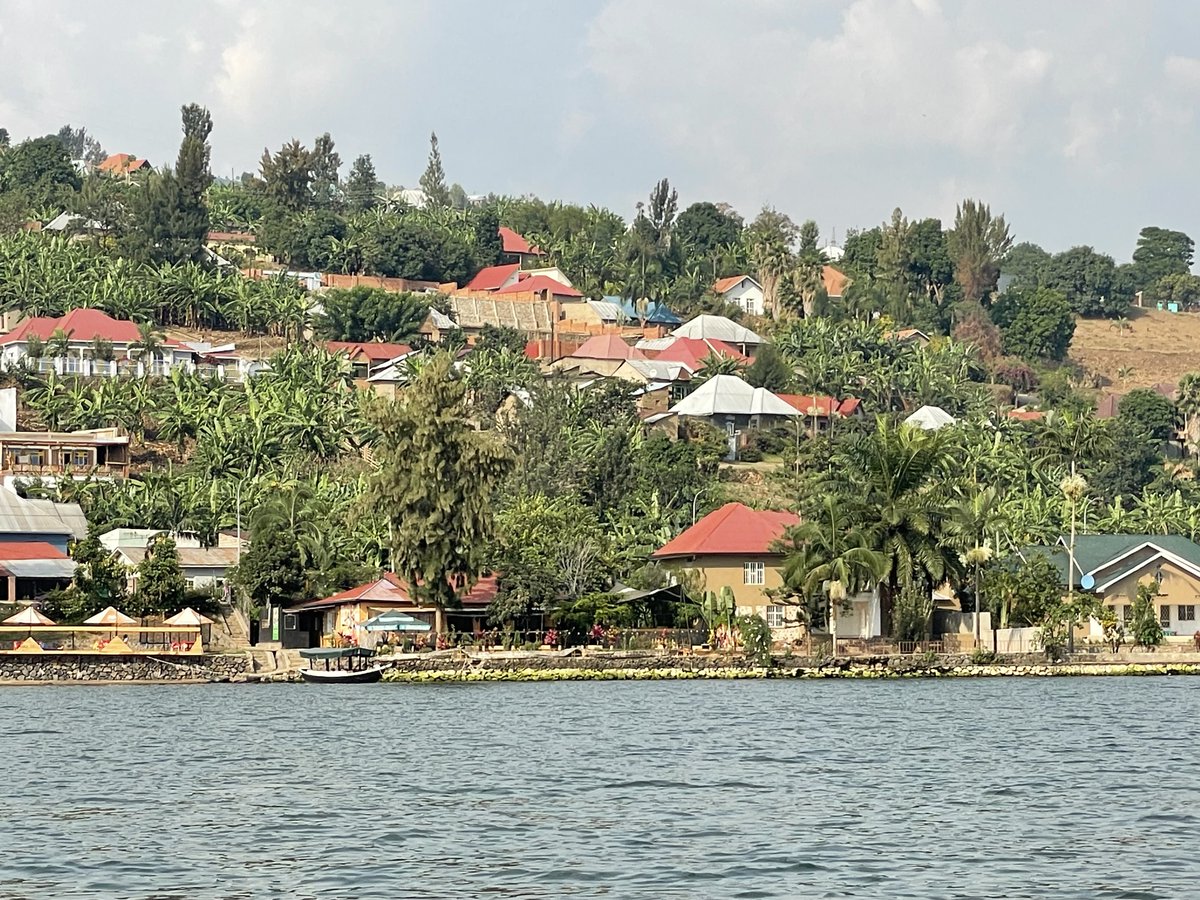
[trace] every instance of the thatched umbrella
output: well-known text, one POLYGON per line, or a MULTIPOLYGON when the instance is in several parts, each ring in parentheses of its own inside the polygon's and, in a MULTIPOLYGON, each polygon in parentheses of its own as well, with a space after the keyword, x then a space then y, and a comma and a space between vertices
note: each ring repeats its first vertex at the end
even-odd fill
POLYGON ((203 631, 215 621, 190 607, 188 607, 163 621, 165 626, 194 626, 200 629, 202 639, 206 641, 210 639, 210 633, 203 631))
POLYGON ((34 626, 52 626, 56 624, 32 606, 27 606, 19 612, 3 620, 3 624, 10 625, 28 625, 30 637, 34 626))

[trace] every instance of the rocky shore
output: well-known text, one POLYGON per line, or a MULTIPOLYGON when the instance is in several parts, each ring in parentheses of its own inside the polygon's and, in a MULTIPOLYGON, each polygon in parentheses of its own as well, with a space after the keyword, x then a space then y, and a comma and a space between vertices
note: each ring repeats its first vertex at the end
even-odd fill
POLYGON ((984 664, 973 662, 970 656, 941 656, 934 658, 903 656, 824 660, 791 657, 774 659, 769 667, 736 657, 668 656, 614 654, 602 656, 531 658, 481 658, 399 659, 384 677, 386 681, 408 683, 436 683, 502 681, 559 681, 794 678, 801 679, 876 679, 978 677, 1046 677, 1114 675, 1200 675, 1200 663, 1180 661, 1148 662, 1047 662, 1042 655, 1011 657, 984 664))
POLYGON ((240 680, 248 668, 248 658, 243 654, 208 654, 196 657, 110 656, 87 654, 57 654, 51 657, 38 654, 0 656, 0 684, 121 683, 203 683, 240 680))

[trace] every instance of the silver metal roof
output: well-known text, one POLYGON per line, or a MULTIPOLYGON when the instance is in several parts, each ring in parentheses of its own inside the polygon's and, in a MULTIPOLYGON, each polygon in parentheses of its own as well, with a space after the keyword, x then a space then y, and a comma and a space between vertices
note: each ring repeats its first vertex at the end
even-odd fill
POLYGON ((670 410, 677 415, 703 417, 718 415, 765 415, 795 417, 800 415, 799 411, 765 388, 754 388, 736 375, 715 375, 670 410))
POLYGON ((50 500, 24 499, 11 490, 0 489, 0 533, 64 535, 81 540, 86 538, 88 530, 87 521, 78 503, 56 503, 50 500))
POLYGON ((723 316, 704 314, 692 319, 672 332, 673 336, 700 339, 714 339, 733 344, 759 344, 764 342, 762 338, 751 330, 723 316))

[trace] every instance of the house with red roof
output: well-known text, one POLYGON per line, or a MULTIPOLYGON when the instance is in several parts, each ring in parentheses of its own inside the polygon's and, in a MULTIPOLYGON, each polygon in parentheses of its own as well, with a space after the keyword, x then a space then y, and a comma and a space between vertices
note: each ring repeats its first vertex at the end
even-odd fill
POLYGON ((24 320, 10 331, 0 336, 0 359, 7 365, 34 365, 39 371, 88 376, 114 376, 120 374, 138 374, 165 375, 176 366, 191 367, 196 350, 183 342, 157 334, 158 349, 145 353, 142 333, 136 322, 115 319, 99 309, 75 309, 60 317, 35 317, 24 320))
POLYGON ((712 292, 727 302, 737 306, 747 314, 759 316, 764 315, 764 292, 762 286, 755 279, 748 275, 742 274, 722 278, 715 282, 712 288, 712 292))
POLYGON ((862 418, 861 400, 854 398, 848 398, 841 400, 828 396, 778 393, 778 397, 799 411, 810 424, 810 433, 822 433, 828 430, 834 419, 862 418))
POLYGON ((551 363, 552 369, 578 376, 612 376, 626 360, 646 360, 645 355, 625 341, 618 334, 606 333, 593 336, 587 339, 570 354, 551 363))
POLYGON ((466 291, 485 291, 499 294, 546 293, 548 297, 578 299, 583 295, 571 285, 569 278, 558 267, 548 267, 523 271, 519 263, 486 267, 478 272, 465 287, 466 291))
POLYGON ((465 581, 455 585, 461 608, 440 610, 414 595, 405 579, 394 573, 385 573, 378 578, 328 597, 295 604, 282 609, 265 609, 260 626, 261 640, 279 641, 284 648, 303 648, 327 645, 336 638, 364 645, 371 643, 372 637, 362 628, 368 619, 383 612, 400 611, 430 626, 431 633, 440 623, 442 627, 468 633, 480 631, 486 621, 489 606, 498 594, 498 577, 492 573, 469 583, 465 581))
POLYGON ((406 344, 370 341, 364 342, 327 341, 324 346, 330 354, 343 355, 350 361, 353 376, 357 379, 365 379, 377 368, 412 353, 412 347, 406 344))
POLYGON ((684 364, 694 372, 700 372, 705 366, 705 361, 710 357, 724 357, 735 360, 743 365, 749 365, 750 358, 726 342, 711 338, 693 338, 672 336, 665 338, 644 340, 637 343, 636 347, 651 358, 665 362, 675 362, 684 364))
POLYGON ((501 225, 498 230, 502 246, 502 251, 505 256, 515 257, 520 267, 534 263, 545 254, 537 247, 532 245, 521 235, 512 229, 501 225))
POLYGON ((102 174, 117 177, 127 177, 140 172, 148 172, 152 167, 148 161, 126 153, 117 153, 109 156, 97 165, 97 171, 102 174))
POLYGON ((699 578, 701 590, 719 593, 724 587, 732 591, 739 615, 760 615, 774 628, 781 628, 795 618, 794 611, 771 600, 765 591, 783 587, 781 570, 785 554, 781 543, 788 529, 801 523, 799 516, 792 512, 773 510, 756 510, 737 502, 730 502, 705 516, 652 554, 652 558, 687 570, 699 578))

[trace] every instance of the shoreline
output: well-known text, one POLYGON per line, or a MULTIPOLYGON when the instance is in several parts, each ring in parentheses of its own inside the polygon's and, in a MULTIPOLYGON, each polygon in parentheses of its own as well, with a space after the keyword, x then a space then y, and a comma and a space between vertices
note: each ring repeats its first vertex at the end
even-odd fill
POLYGON ((879 665, 857 666, 828 665, 783 668, 747 665, 697 668, 669 667, 601 668, 443 668, 404 672, 397 668, 384 674, 384 682, 404 684, 504 682, 675 680, 816 680, 832 679, 859 680, 933 679, 958 678, 1139 677, 1200 676, 1200 663, 1048 663, 1043 665, 1009 665, 915 666, 903 669, 879 665))

